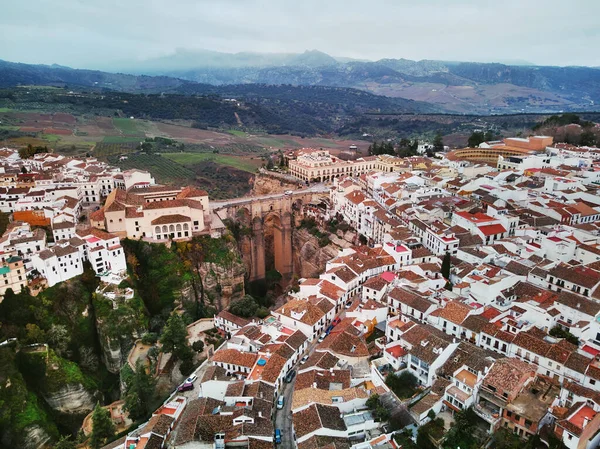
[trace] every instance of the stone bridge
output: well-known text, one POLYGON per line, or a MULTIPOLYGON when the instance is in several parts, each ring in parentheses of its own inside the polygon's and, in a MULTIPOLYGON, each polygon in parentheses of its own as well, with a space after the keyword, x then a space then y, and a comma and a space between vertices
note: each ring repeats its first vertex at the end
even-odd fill
POLYGON ((247 231, 242 238, 250 238, 250 254, 243 254, 245 260, 249 260, 249 280, 255 280, 264 279, 266 272, 265 242, 267 238, 271 238, 272 231, 273 244, 274 268, 285 278, 289 279, 293 273, 293 255, 292 234, 294 226, 300 222, 302 210, 302 206, 311 202, 320 200, 328 195, 329 188, 323 185, 317 185, 309 188, 293 191, 286 194, 274 194, 262 196, 241 198, 211 203, 210 208, 223 220, 228 219, 241 225, 247 231))

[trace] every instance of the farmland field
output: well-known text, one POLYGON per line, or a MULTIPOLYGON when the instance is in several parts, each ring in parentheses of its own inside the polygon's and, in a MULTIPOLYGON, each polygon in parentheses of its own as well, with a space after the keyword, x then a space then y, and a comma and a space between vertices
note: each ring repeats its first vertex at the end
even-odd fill
POLYGON ((102 140, 102 142, 107 143, 135 143, 139 144, 144 139, 140 137, 118 136, 105 136, 102 140))
POLYGON ((243 131, 231 129, 232 130, 227 130, 227 133, 231 134, 237 137, 246 137, 247 135, 247 133, 243 131))
POLYGON ((94 148, 93 153, 95 157, 105 157, 130 153, 135 151, 138 144, 137 142, 131 142, 115 143, 99 142, 94 148))
POLYGON ((128 136, 143 136, 143 132, 139 130, 137 123, 135 119, 123 118, 113 118, 113 123, 116 128, 121 131, 122 134, 128 136))
POLYGON ((195 175, 193 171, 165 157, 155 154, 136 154, 134 155, 129 155, 126 160, 121 161, 110 159, 111 162, 125 170, 136 168, 149 171, 155 177, 157 182, 162 183, 176 185, 185 185, 193 181, 195 175))
POLYGON ((255 157, 255 158, 226 155, 210 153, 163 153, 163 156, 174 161, 182 165, 192 165, 208 161, 223 165, 230 166, 234 168, 252 173, 256 172, 258 168, 262 166, 262 159, 255 157))

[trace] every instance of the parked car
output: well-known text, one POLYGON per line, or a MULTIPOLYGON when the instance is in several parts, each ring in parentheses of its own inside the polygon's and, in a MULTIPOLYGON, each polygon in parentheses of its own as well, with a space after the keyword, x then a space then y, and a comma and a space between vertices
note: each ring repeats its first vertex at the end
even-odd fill
POLYGON ((283 193, 286 195, 292 195, 293 193, 293 191, 291 190, 287 190, 283 193))
POLYGON ((292 369, 286 374, 285 381, 286 383, 290 383, 294 377, 296 373, 297 372, 293 369, 292 369))
POLYGON ((191 376, 187 378, 185 382, 188 383, 192 383, 196 381, 197 380, 197 376, 196 374, 192 374, 191 376))
POLYGON ((301 366, 302 365, 305 364, 308 359, 309 359, 309 355, 305 355, 300 361, 301 366))
POLYGON ((348 309, 352 307, 353 302, 351 301, 350 301, 346 303, 345 308, 348 309))
POLYGON ((328 326, 325 332, 326 336, 327 334, 328 336, 333 329, 334 327, 333 325, 329 325, 331 326, 328 326))
POLYGON ((336 317, 332 322, 332 326, 334 327, 341 322, 341 319, 338 317, 336 317))
POLYGON ((318 340, 319 343, 323 342, 327 335, 328 334, 325 333, 321 334, 321 335, 318 340))
POLYGON ((279 429, 275 429, 274 439, 276 444, 281 444, 282 441, 281 436, 281 430, 279 429))
POLYGON ((284 405, 284 397, 282 396, 280 396, 277 401, 277 409, 283 409, 284 405))
POLYGON ((194 388, 194 384, 190 382, 185 382, 177 388, 178 393, 179 392, 183 392, 187 391, 195 389, 194 388))

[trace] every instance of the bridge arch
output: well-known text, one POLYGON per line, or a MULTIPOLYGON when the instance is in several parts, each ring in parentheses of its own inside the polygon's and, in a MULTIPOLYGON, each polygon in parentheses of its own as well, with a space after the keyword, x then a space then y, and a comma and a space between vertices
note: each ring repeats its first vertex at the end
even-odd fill
POLYGON ((243 227, 244 231, 239 233, 236 237, 251 281, 264 279, 267 270, 275 269, 285 278, 289 279, 293 274, 293 250, 292 239, 294 226, 300 223, 304 205, 316 199, 322 198, 326 192, 308 192, 304 191, 290 194, 270 195, 263 197, 256 197, 245 200, 231 200, 231 203, 224 202, 214 209, 222 219, 229 219, 237 223, 236 229, 243 227))

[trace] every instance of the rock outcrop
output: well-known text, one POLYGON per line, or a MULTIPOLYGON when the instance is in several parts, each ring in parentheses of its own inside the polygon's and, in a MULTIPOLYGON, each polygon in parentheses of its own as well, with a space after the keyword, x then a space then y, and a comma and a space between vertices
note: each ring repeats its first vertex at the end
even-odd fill
POLYGON ((24 449, 35 449, 48 448, 52 446, 51 444, 52 438, 42 427, 36 424, 34 424, 25 428, 23 431, 22 439, 21 439, 24 449))
POLYGON ((312 235, 306 229, 295 229, 293 235, 293 241, 294 253, 293 257, 294 269, 294 273, 298 278, 317 277, 325 270, 326 262, 336 256, 339 249, 338 245, 330 244, 324 247, 319 247, 318 238, 312 235))
POLYGON ((56 412, 67 414, 87 414, 94 408, 95 402, 91 393, 81 384, 69 384, 51 393, 44 393, 44 399, 49 406, 56 412))
POLYGON ((228 244, 229 250, 235 253, 235 257, 230 258, 231 260, 225 265, 208 261, 201 266, 201 276, 203 280, 205 296, 207 297, 207 302, 221 310, 227 308, 232 300, 241 298, 244 294, 244 283, 246 268, 238 249, 235 244, 228 244))
POLYGON ((293 178, 287 175, 277 173, 261 172, 255 176, 252 192, 255 195, 263 195, 277 193, 282 193, 287 190, 293 190, 299 187, 299 182, 293 178))
POLYGON ((43 428, 38 425, 32 425, 24 429, 23 444, 25 449, 34 449, 52 447, 51 443, 52 439, 50 435, 43 428))

